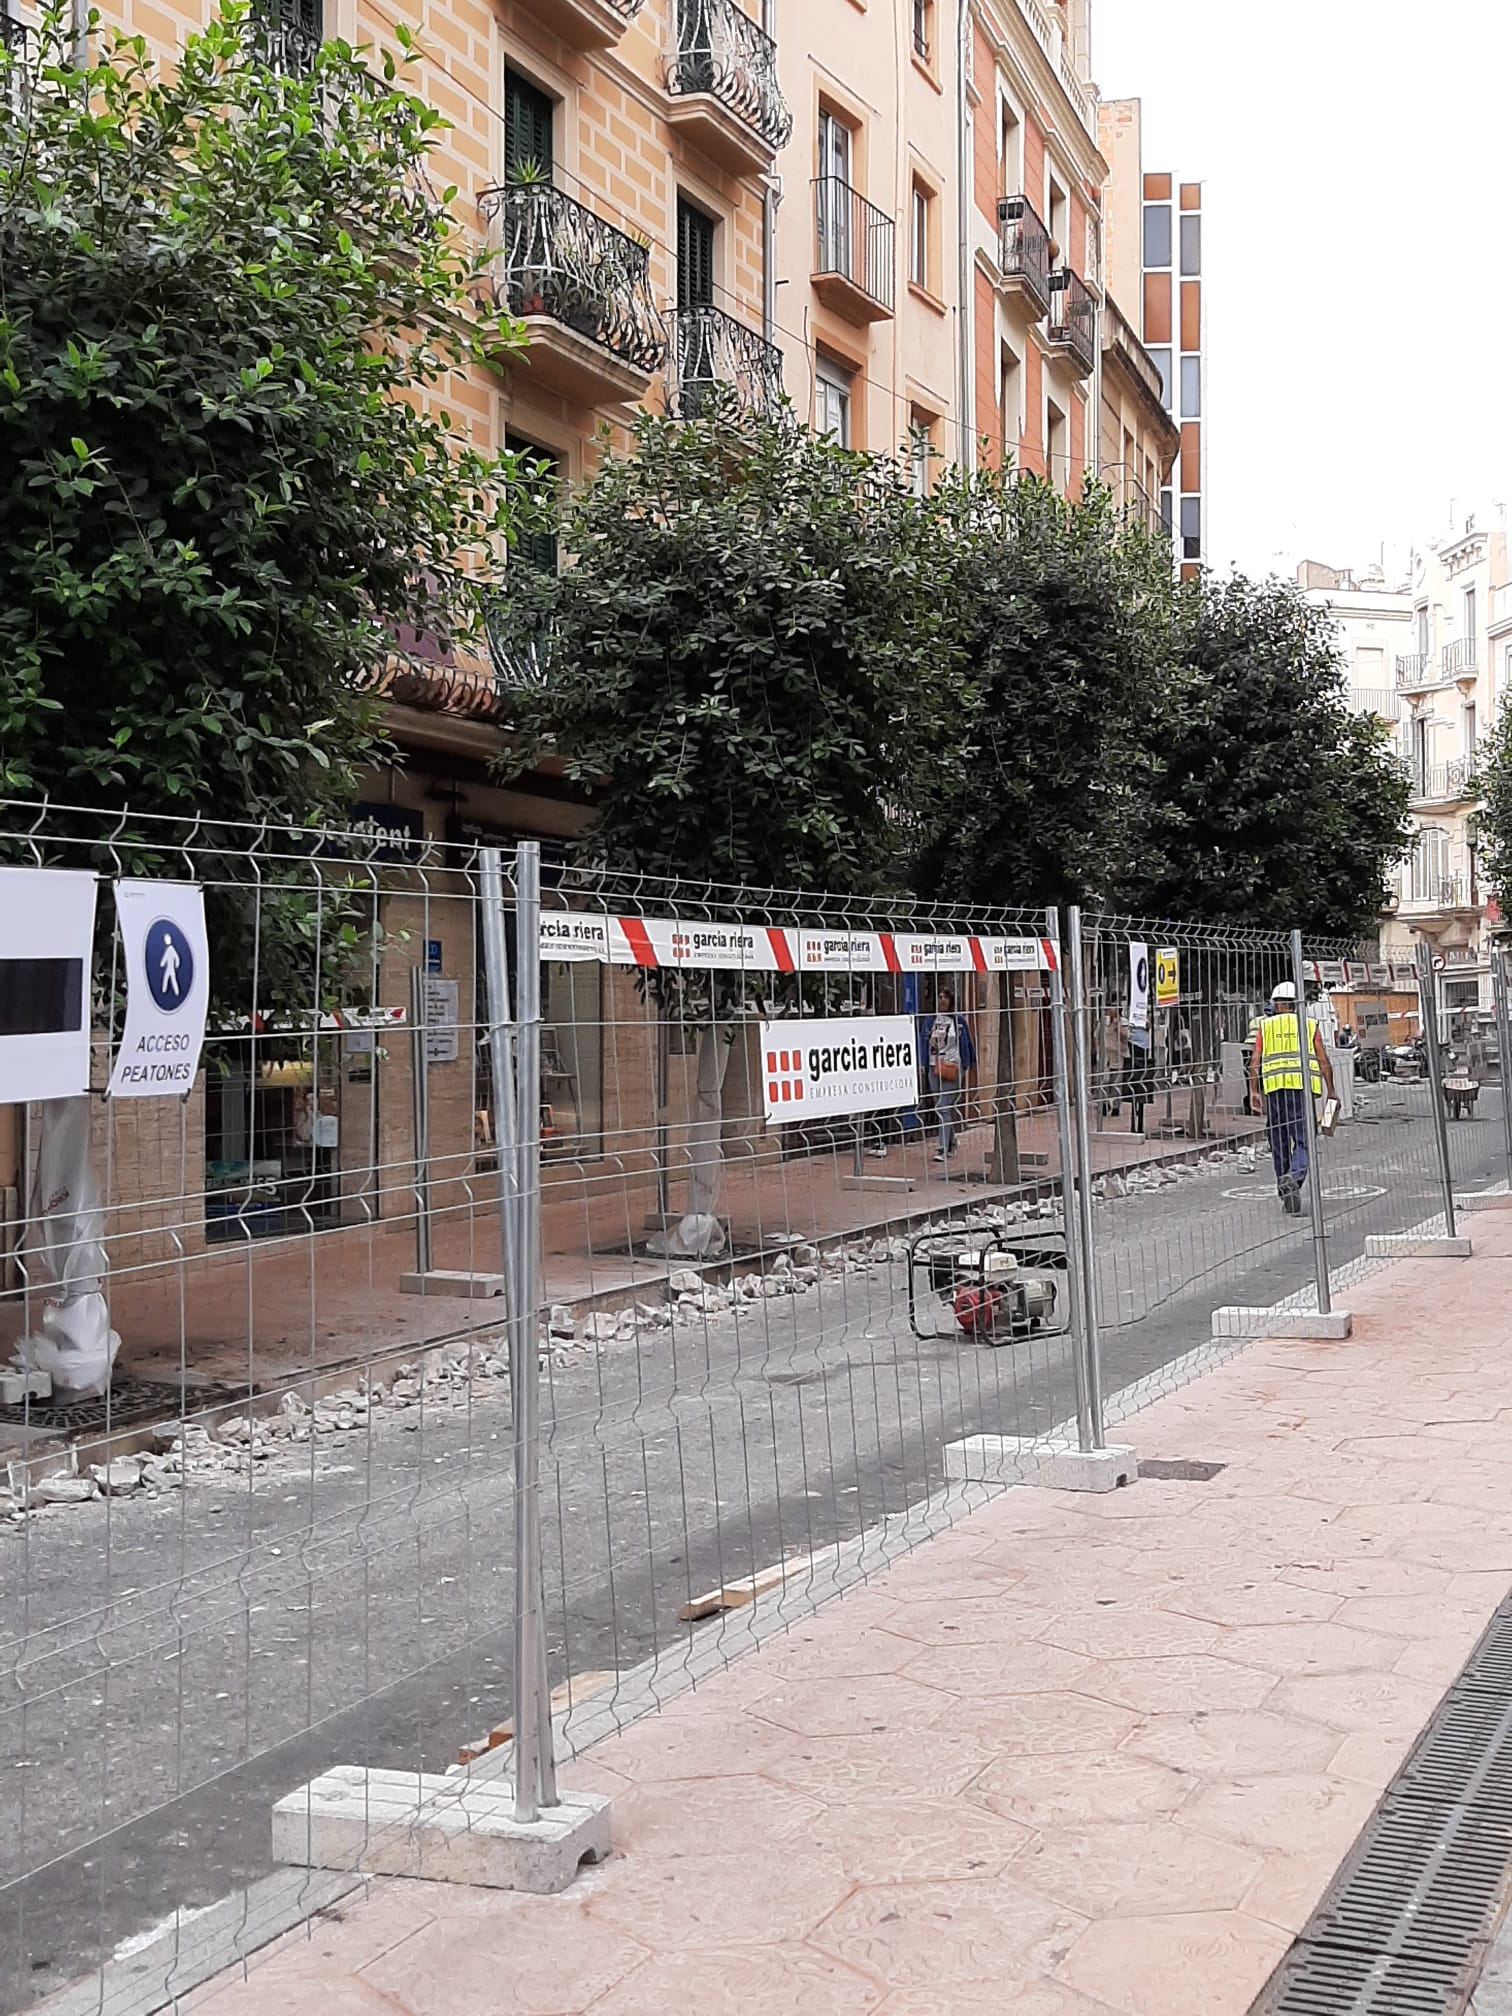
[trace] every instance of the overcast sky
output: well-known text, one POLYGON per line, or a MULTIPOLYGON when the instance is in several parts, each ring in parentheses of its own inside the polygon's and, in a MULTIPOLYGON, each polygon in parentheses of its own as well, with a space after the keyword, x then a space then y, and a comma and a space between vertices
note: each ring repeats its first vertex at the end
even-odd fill
POLYGON ((1210 547, 1217 564, 1289 571, 1299 556, 1355 566, 1447 529, 1451 515, 1512 499, 1512 356, 1509 352, 1508 171, 1512 149, 1512 0, 1263 0, 1093 0, 1093 70, 1103 96, 1144 99, 1144 168, 1205 182, 1205 276, 1208 306, 1210 547))

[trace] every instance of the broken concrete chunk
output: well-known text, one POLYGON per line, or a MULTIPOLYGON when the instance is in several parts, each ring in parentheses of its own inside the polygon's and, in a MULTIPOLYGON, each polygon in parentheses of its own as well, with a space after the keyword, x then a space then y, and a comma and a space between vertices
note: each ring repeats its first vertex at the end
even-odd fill
POLYGON ((32 1502, 40 1504, 60 1504, 85 1502, 95 1497, 96 1487, 92 1478, 59 1474, 39 1480, 32 1485, 30 1495, 32 1502))

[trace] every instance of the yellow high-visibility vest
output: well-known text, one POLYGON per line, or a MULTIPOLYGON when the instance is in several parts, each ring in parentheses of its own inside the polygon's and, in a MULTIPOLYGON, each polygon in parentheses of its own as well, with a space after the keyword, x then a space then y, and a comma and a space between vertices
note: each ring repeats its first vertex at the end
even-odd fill
MULTIPOLYGON (((1260 1028, 1261 1088, 1264 1095, 1287 1089, 1301 1089, 1303 1081, 1298 1045, 1298 1018, 1293 1012, 1288 1011, 1269 1015, 1261 1021, 1260 1028)), ((1311 1085, 1314 1096, 1320 1095, 1323 1089, 1322 1074, 1313 1045, 1317 1023, 1309 1016, 1306 1023, 1311 1085)))

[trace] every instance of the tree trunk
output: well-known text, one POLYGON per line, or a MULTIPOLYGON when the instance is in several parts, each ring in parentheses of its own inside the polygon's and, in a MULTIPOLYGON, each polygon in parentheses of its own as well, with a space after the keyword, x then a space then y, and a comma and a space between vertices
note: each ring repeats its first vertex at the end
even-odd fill
POLYGON ((725 1235, 717 1215, 722 1171, 723 1092, 732 1048, 729 1032, 713 1022, 700 1029, 697 1057, 696 1090, 688 1134, 688 1175, 687 1208, 683 1219, 650 1242, 653 1251, 672 1257, 707 1258, 724 1251, 725 1235))

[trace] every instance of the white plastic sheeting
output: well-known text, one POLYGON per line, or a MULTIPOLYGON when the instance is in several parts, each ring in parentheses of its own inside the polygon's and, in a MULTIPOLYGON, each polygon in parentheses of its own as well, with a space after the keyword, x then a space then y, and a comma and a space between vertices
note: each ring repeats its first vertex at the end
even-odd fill
POLYGON ((48 1374, 56 1391, 86 1394, 105 1390, 121 1339, 111 1327, 103 1288, 107 1267, 100 1191, 90 1158, 90 1099, 77 1097, 41 1102, 36 1106, 38 1146, 25 1258, 32 1293, 31 1316, 39 1326, 21 1339, 17 1354, 28 1369, 48 1374))

